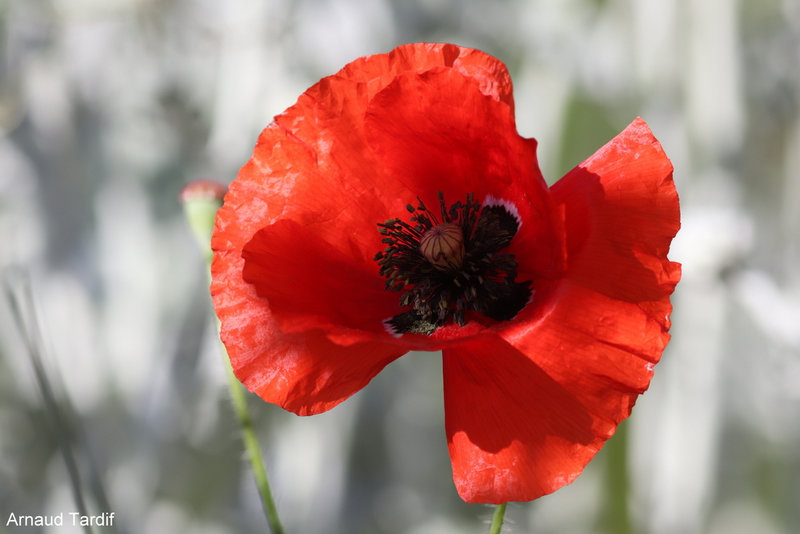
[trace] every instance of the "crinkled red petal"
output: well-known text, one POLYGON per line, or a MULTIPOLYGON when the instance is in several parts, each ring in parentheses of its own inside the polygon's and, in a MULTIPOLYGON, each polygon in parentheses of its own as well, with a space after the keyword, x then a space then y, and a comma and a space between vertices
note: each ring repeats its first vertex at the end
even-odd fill
POLYGON ((287 333, 282 330, 273 316, 266 300, 257 297, 255 286, 242 281, 243 259, 230 255, 217 255, 212 266, 213 281, 211 289, 217 313, 222 322, 221 338, 227 349, 235 374, 248 389, 270 402, 301 415, 310 415, 328 410, 359 390, 386 365, 409 350, 407 347, 373 341, 361 341, 353 337, 347 345, 332 342, 324 332, 318 329, 299 333, 287 333))
MULTIPOLYGON (((313 413, 329 408, 364 385, 382 366, 410 348, 435 349, 439 341, 415 335, 386 345, 383 332, 375 334, 376 323, 387 317, 357 315, 352 305, 322 318, 334 305, 335 286, 322 293, 326 300, 313 305, 307 288, 297 290, 298 302, 293 304, 287 292, 263 281, 265 275, 285 276, 272 262, 265 267, 256 261, 248 268, 255 286, 244 279, 245 260, 241 256, 248 243, 255 254, 276 235, 264 234, 254 240, 256 233, 282 220, 292 220, 317 238, 309 248, 296 243, 281 260, 296 266, 307 261, 297 276, 308 282, 312 277, 312 267, 323 269, 313 255, 333 247, 352 260, 352 273, 376 269, 372 256, 383 247, 375 223, 404 214, 405 205, 415 199, 417 191, 409 191, 403 183, 392 181, 366 144, 363 122, 369 100, 403 71, 421 72, 438 67, 454 70, 471 79, 487 97, 513 107, 509 75, 501 62, 479 51, 449 45, 418 44, 399 47, 390 53, 358 59, 336 74, 320 81, 261 133, 253 155, 231 185, 218 215, 213 239, 212 294, 221 325, 221 333, 238 378, 264 398, 299 413, 313 413), (360 334, 351 331, 357 320, 363 320, 360 334), (299 305, 311 305, 310 312, 304 315, 299 305), (300 327, 317 329, 294 334, 300 327), (270 309, 270 297, 276 300, 270 309)), ((382 306, 370 305, 364 311, 383 314, 382 306)), ((342 292, 336 303, 348 298, 342 292)), ((367 292, 373 282, 365 279, 367 292)), ((340 262, 339 276, 346 270, 340 262)), ((344 280, 354 282, 351 273, 344 280)))
POLYGON ((567 276, 573 281, 618 300, 641 303, 643 307, 655 306, 659 313, 654 316, 668 327, 666 319, 670 309, 656 303, 668 304, 668 297, 680 278, 680 265, 666 259, 670 244, 680 226, 679 201, 672 177, 672 165, 643 119, 637 119, 620 134, 560 180, 552 188, 553 198, 565 208, 569 251, 569 269, 567 276))
POLYGON ((574 479, 630 411, 638 395, 647 389, 654 369, 669 339, 669 298, 680 275, 679 266, 666 258, 669 245, 679 226, 678 202, 671 176, 672 166, 644 123, 638 120, 553 188, 554 199, 564 207, 570 257, 563 278, 538 284, 538 300, 498 334, 505 340, 471 341, 462 348, 446 350, 445 364, 447 427, 456 485, 462 497, 469 502, 500 502, 532 499, 556 490, 574 479))
POLYGON ((274 122, 261 133, 252 158, 242 169, 230 188, 218 218, 224 225, 219 230, 239 233, 234 240, 244 243, 259 229, 279 219, 291 218, 311 229, 327 241, 357 254, 364 261, 370 261, 381 246, 375 223, 403 214, 405 205, 415 200, 419 191, 412 191, 386 174, 383 163, 374 157, 365 140, 364 117, 369 101, 398 75, 408 71, 421 73, 434 68, 443 68, 459 72, 490 99, 504 102, 505 107, 512 107, 511 82, 503 63, 479 51, 446 44, 412 44, 399 47, 388 54, 370 56, 353 61, 335 75, 324 78, 301 95, 296 104, 277 117, 274 122))

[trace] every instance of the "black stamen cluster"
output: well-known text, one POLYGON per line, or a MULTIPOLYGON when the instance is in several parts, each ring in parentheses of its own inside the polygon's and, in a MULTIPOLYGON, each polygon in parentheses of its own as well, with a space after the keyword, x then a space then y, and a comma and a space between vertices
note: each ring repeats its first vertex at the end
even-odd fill
POLYGON ((380 274, 386 278, 386 289, 402 292, 399 303, 412 309, 387 320, 388 325, 396 334, 409 333, 430 334, 443 324, 454 322, 464 326, 467 311, 472 310, 496 320, 512 319, 527 303, 531 294, 530 282, 515 283, 518 265, 511 254, 499 253, 510 244, 519 227, 518 219, 502 205, 481 205, 475 202, 472 194, 467 194, 465 202, 458 201, 447 209, 443 194, 439 192, 440 211, 442 222, 456 224, 461 228, 464 238, 464 257, 460 266, 447 269, 437 268, 420 252, 420 241, 426 232, 441 223, 419 198, 417 207, 407 205, 412 224, 396 218, 378 224, 386 248, 374 256, 380 267, 380 274))

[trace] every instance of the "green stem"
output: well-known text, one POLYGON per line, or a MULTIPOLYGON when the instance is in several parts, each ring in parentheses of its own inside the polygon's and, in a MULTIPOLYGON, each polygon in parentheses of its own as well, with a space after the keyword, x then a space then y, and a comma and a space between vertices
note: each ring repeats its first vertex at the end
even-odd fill
MULTIPOLYGON (((240 424, 244 444, 261 498, 266 517, 272 534, 283 534, 283 530, 272 495, 265 467, 248 409, 245 390, 234 374, 227 351, 221 342, 220 347, 227 370, 230 394, 235 412, 240 424)), ((222 204, 225 186, 207 181, 200 180, 188 184, 181 193, 180 197, 187 220, 205 258, 209 280, 211 279, 211 263, 214 256, 210 245, 216 212, 222 204)), ((216 327, 219 333, 219 320, 216 327)))
POLYGON ((604 451, 606 458, 605 486, 604 490, 605 500, 600 518, 602 530, 610 534, 631 534, 633 530, 628 505, 629 483, 628 460, 628 425, 627 421, 619 425, 615 434, 605 446, 604 451))
POLYGON ((500 534, 504 520, 507 503, 503 503, 496 506, 493 516, 492 521, 489 532, 489 534, 500 534))
POLYGON ((222 350, 225 356, 227 366, 230 393, 234 408, 240 423, 244 443, 266 515, 272 534, 283 534, 284 531, 280 521, 275 503, 273 499, 266 471, 252 422, 248 411, 245 392, 232 370, 227 354, 223 345, 222 350))

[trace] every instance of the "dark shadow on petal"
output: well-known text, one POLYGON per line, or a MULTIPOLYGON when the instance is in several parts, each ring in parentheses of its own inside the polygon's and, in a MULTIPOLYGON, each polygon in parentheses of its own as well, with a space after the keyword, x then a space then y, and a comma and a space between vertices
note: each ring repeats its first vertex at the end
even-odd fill
POLYGON ((375 271, 370 271, 371 266, 348 255, 295 221, 281 220, 258 231, 244 247, 242 255, 245 261, 242 275, 245 281, 253 285, 258 295, 268 300, 271 312, 286 333, 297 332, 319 328, 324 330, 339 327, 386 335, 382 321, 399 310, 395 295, 384 290, 382 280, 375 271))
POLYGON ((487 452, 495 453, 517 441, 532 449, 538 448, 550 437, 558 437, 570 443, 586 445, 597 439, 593 429, 593 418, 575 396, 566 390, 523 354, 501 340, 484 338, 455 349, 444 349, 445 404, 448 437, 463 430, 474 445, 487 452))

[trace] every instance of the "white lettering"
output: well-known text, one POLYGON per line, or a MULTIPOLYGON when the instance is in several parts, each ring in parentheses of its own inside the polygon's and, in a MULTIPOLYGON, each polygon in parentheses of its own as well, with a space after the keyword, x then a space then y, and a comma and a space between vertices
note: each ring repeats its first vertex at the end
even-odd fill
POLYGON ((71 520, 73 526, 98 526, 102 527, 109 526, 113 526, 115 512, 107 512, 97 515, 82 515, 78 512, 70 512, 71 520))
POLYGON ((45 516, 43 515, 17 515, 12 512, 7 519, 6 526, 14 525, 15 526, 34 526, 44 527, 63 526, 63 513, 45 516))

